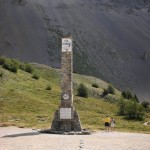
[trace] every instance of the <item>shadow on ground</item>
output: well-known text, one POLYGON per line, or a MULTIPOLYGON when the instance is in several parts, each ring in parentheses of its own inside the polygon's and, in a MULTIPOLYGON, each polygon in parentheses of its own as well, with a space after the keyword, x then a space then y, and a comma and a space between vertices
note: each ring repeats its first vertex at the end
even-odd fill
POLYGON ((28 133, 27 133, 13 134, 4 136, 1 138, 12 138, 24 136, 32 136, 42 134, 38 132, 30 132, 28 133))

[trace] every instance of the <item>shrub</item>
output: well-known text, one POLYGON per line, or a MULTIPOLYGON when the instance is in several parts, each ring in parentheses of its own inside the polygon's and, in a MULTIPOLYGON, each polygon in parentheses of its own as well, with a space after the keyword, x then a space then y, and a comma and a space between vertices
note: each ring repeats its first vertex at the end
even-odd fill
POLYGON ((105 96, 109 94, 113 94, 114 95, 115 94, 115 90, 113 86, 114 85, 109 84, 106 90, 104 87, 103 91, 102 96, 105 96))
POLYGON ((12 63, 19 68, 20 62, 16 59, 11 59, 12 63))
POLYGON ((33 74, 32 78, 36 79, 37 81, 39 79, 39 75, 35 74, 33 74))
POLYGON ((134 101, 127 101, 126 104, 126 113, 125 114, 127 119, 143 119, 144 115, 144 108, 139 104, 134 101))
POLYGON ((141 104, 144 108, 148 108, 150 104, 148 101, 143 101, 141 104))
POLYGON ((108 94, 108 90, 104 88, 103 91, 102 96, 106 96, 108 94))
POLYGON ((11 70, 9 71, 16 73, 17 73, 18 67, 16 66, 12 66, 11 70))
POLYGON ((0 65, 3 65, 6 59, 5 57, 0 57, 0 65))
POLYGON ((97 83, 93 83, 92 86, 93 87, 98 88, 99 87, 97 83))
POLYGON ((134 100, 128 101, 123 100, 125 99, 121 99, 118 104, 119 104, 119 115, 123 115, 128 119, 143 119, 144 115, 144 110, 143 106, 139 104, 135 101, 134 100))
POLYGON ((118 104, 119 108, 119 110, 118 114, 121 115, 125 115, 126 110, 125 101, 124 99, 120 99, 118 104))
POLYGON ((16 73, 18 69, 18 64, 15 60, 11 59, 7 59, 9 58, 5 59, 4 63, 3 64, 3 68, 5 68, 5 69, 10 71, 16 73))
POLYGON ((126 97, 124 98, 128 99, 132 99, 133 97, 129 89, 128 91, 127 89, 126 93, 126 97))
POLYGON ((11 59, 3 57, 0 57, 0 66, 1 64, 3 68, 12 72, 15 72, 16 73, 19 67, 20 63, 19 61, 15 59, 11 59))
POLYGON ((25 71, 25 67, 26 67, 24 63, 20 63, 19 68, 20 69, 25 71))
POLYGON ((124 91, 120 94, 124 97, 123 98, 130 100, 137 101, 135 102, 139 103, 139 100, 136 94, 133 96, 131 92, 128 90, 126 91, 124 91))
POLYGON ((128 90, 126 91, 124 91, 120 94, 124 97, 122 98, 128 99, 132 99, 133 97, 130 91, 128 90))
POLYGON ((25 71, 29 73, 33 73, 34 69, 30 64, 26 63, 25 66, 25 71))
POLYGON ((114 85, 109 84, 107 89, 108 93, 113 94, 115 94, 115 90, 113 86, 114 85))
POLYGON ((124 98, 128 97, 126 96, 126 92, 124 91, 123 90, 121 94, 123 97, 124 98))
POLYGON ((77 95, 82 97, 86 97, 87 99, 88 95, 88 90, 86 86, 82 83, 81 82, 77 90, 78 94, 77 95))
POLYGON ((118 101, 118 97, 117 99, 116 95, 108 94, 105 96, 105 101, 112 103, 117 103, 118 101))
POLYGON ((10 59, 5 59, 5 60, 3 64, 3 68, 7 69, 8 70, 12 69, 11 68, 11 64, 12 64, 10 59))
POLYGON ((0 72, 0 77, 3 77, 3 72, 0 72))
POLYGON ((47 85, 46 90, 51 90, 52 89, 50 85, 47 85))
POLYGON ((139 100, 137 96, 136 97, 136 93, 133 98, 133 100, 135 100, 138 104, 139 102, 139 100))

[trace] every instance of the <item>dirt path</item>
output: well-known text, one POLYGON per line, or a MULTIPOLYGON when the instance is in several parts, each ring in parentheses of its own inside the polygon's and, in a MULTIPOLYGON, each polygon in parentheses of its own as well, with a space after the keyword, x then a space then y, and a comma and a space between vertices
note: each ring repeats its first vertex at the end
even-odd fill
POLYGON ((65 135, 43 134, 37 132, 37 131, 30 129, 25 128, 23 129, 15 127, 0 127, 0 150, 149 150, 150 148, 150 134, 125 133, 119 132, 98 132, 91 135, 65 135))

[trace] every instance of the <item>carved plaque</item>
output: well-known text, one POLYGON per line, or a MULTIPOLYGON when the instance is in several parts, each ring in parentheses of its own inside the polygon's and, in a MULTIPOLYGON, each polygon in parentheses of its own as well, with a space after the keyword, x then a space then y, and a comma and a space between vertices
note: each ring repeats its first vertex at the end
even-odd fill
POLYGON ((63 96, 64 100, 68 100, 69 99, 69 95, 68 94, 64 94, 63 96))
POLYGON ((60 119, 71 119, 71 108, 60 108, 60 119))
POLYGON ((62 38, 62 52, 71 52, 72 50, 72 39, 68 38, 62 38))

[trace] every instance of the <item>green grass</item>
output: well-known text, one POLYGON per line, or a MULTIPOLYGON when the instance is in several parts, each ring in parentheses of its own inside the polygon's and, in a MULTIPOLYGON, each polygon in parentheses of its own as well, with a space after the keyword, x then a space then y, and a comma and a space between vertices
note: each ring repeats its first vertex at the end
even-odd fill
MULTIPOLYGON (((18 126, 38 128, 49 128, 53 118, 54 113, 58 108, 60 104, 60 71, 43 65, 34 64, 35 72, 40 76, 39 80, 32 79, 32 74, 28 73, 19 69, 17 73, 13 73, 9 71, 4 69, 0 65, 0 71, 4 75, 0 79, 0 126, 6 126, 13 125, 18 126), (46 90, 47 85, 51 85, 52 89, 50 90, 46 90)), ((79 114, 81 123, 83 128, 88 128, 94 130, 104 130, 104 124, 103 120, 106 114, 115 118, 117 123, 116 130, 122 131, 139 132, 150 133, 150 126, 144 126, 143 123, 144 121, 136 121, 126 120, 122 117, 117 115, 118 108, 116 104, 108 102, 108 100, 99 97, 95 98, 91 94, 89 98, 83 98, 76 96, 76 88, 81 82, 85 84, 88 88, 91 93, 96 93, 98 94, 102 92, 108 85, 107 83, 101 80, 91 77, 75 74, 74 75, 74 105, 79 114), (98 84, 99 88, 93 88, 92 85, 93 82, 98 84)), ((116 89, 116 98, 120 97, 120 92, 116 89)), ((149 120, 150 114, 147 114, 145 121, 150 121, 149 120)))

